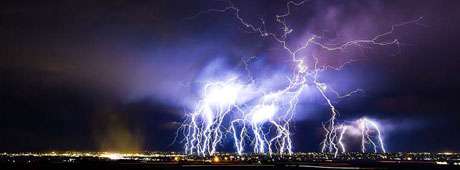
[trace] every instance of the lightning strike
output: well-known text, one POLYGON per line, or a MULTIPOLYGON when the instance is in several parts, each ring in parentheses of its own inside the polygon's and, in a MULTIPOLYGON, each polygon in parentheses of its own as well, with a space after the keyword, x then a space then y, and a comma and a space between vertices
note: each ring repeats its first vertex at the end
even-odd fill
POLYGON ((380 148, 381 152, 386 153, 386 152, 382 138, 381 131, 377 123, 366 118, 362 118, 356 121, 359 125, 359 129, 361 130, 362 138, 361 144, 362 146, 361 150, 363 153, 366 152, 366 144, 371 144, 373 148, 375 153, 377 153, 379 148, 380 148), (376 135, 377 141, 373 141, 371 134, 370 134, 373 130, 376 135))
MULTIPOLYGON (((255 81, 249 71, 248 66, 248 61, 243 60, 250 82, 245 83, 237 78, 226 81, 208 83, 204 85, 202 99, 197 103, 193 112, 187 114, 187 118, 182 127, 185 138, 185 154, 212 155, 217 152, 217 147, 227 132, 231 134, 237 154, 242 155, 247 150, 261 154, 293 154, 293 145, 291 137, 292 122, 300 96, 306 88, 316 89, 329 109, 330 117, 323 125, 324 132, 324 138, 321 144, 321 152, 329 152, 337 154, 346 152, 344 137, 352 126, 346 125, 340 125, 336 123, 339 113, 334 104, 334 98, 346 98, 363 90, 357 89, 342 95, 320 80, 320 73, 330 69, 339 71, 353 60, 346 62, 337 67, 329 66, 320 66, 318 56, 304 56, 299 54, 311 47, 317 47, 322 50, 337 51, 352 47, 375 46, 385 46, 394 45, 399 48, 399 40, 395 39, 388 41, 382 40, 387 36, 392 34, 398 27, 418 23, 422 18, 391 26, 389 31, 375 36, 369 39, 355 40, 332 46, 321 43, 323 37, 315 35, 305 40, 302 46, 295 48, 290 47, 287 38, 294 31, 286 22, 286 18, 290 16, 292 7, 300 7, 305 4, 305 1, 296 2, 291 0, 286 3, 286 12, 275 16, 275 22, 281 26, 281 34, 267 31, 265 27, 265 22, 262 18, 259 26, 249 23, 240 14, 240 9, 228 0, 227 5, 224 9, 209 9, 198 13, 187 19, 192 19, 201 15, 215 12, 220 13, 230 13, 245 29, 262 37, 270 38, 279 44, 286 52, 287 56, 295 67, 288 80, 289 84, 285 87, 256 95, 256 102, 238 102, 239 98, 248 95, 240 90, 247 86, 255 86, 255 81), (226 127, 224 120, 228 116, 231 120, 226 127), (315 63, 306 63, 308 57, 312 58, 315 63), (230 114, 235 115, 230 118, 230 114)), ((382 152, 386 152, 381 135, 381 131, 375 122, 364 118, 357 121, 362 134, 362 151, 365 152, 368 144, 372 145, 376 153, 379 147, 382 152), (375 131, 377 135, 377 141, 373 140, 370 134, 375 131)))
MULTIPOLYGON (((381 129, 375 121, 370 120, 367 118, 361 118, 353 122, 355 124, 344 124, 338 125, 336 129, 334 129, 340 133, 336 143, 340 146, 341 153, 346 153, 346 144, 344 138, 346 135, 353 136, 352 131, 357 131, 361 134, 359 136, 361 139, 361 152, 365 153, 370 144, 373 149, 373 153, 383 152, 381 153, 386 153, 385 145, 383 141, 382 132, 381 134, 381 129)), ((339 150, 335 150, 334 156, 337 156, 339 150)))

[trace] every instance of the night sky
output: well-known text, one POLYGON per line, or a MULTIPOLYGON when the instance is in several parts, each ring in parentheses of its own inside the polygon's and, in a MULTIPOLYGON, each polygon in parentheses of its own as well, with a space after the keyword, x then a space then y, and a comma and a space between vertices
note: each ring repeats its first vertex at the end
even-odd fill
MULTIPOLYGON (((176 131, 197 95, 199 84, 210 67, 217 73, 241 67, 241 57, 257 56, 251 67, 257 67, 255 76, 262 77, 277 73, 289 73, 289 60, 277 43, 246 30, 233 16, 231 12, 203 14, 189 19, 202 10, 225 7, 225 3, 220 1, 186 1, 172 0, 138 1, 116 0, 106 2, 85 0, 37 1, 0 1, 0 151, 48 151, 52 150, 115 151, 139 151, 143 150, 182 151, 182 144, 177 142, 172 144, 176 131)), ((384 127, 385 140, 389 151, 460 151, 460 112, 459 108, 460 84, 460 58, 457 53, 460 48, 460 1, 431 1, 409 0, 400 1, 358 0, 307 1, 302 7, 294 8, 287 22, 295 31, 289 37, 294 43, 313 35, 321 35, 331 42, 342 42, 355 39, 367 39, 391 29, 391 25, 424 17, 416 24, 410 24, 399 28, 386 38, 397 38, 401 43, 400 48, 393 46, 385 47, 355 48, 342 52, 317 51, 320 60, 331 64, 348 59, 358 60, 340 72, 324 72, 323 80, 344 91, 360 87, 364 92, 335 102, 340 114, 340 119, 344 121, 366 116, 379 120, 384 127)), ((322 138, 321 122, 327 121, 329 114, 324 102, 314 94, 299 102, 294 133, 295 151, 319 151, 319 144, 322 138)), ((280 27, 273 22, 274 15, 285 12, 285 1, 243 1, 233 1, 241 10, 241 15, 254 25, 260 24, 260 17, 267 21, 267 30, 279 31, 280 27)), ((232 150, 232 146, 224 146, 223 150, 232 150)))

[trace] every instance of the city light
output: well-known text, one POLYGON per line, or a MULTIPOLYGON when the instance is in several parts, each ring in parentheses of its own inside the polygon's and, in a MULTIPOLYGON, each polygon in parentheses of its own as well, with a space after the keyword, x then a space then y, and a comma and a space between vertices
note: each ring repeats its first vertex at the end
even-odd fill
POLYGON ((101 155, 100 156, 100 157, 112 159, 110 160, 117 160, 125 158, 123 156, 123 155, 116 153, 105 153, 101 155))

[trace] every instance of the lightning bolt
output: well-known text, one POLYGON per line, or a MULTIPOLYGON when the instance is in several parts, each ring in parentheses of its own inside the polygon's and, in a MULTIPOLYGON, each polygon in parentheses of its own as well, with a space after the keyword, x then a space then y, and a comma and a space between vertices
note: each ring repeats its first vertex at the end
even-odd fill
POLYGON ((233 78, 223 82, 213 82, 207 83, 204 87, 203 93, 202 95, 203 99, 199 101, 194 112, 189 114, 189 122, 186 126, 187 135, 186 136, 185 152, 188 154, 211 155, 215 153, 217 145, 220 143, 223 136, 222 128, 222 124, 225 116, 232 111, 232 108, 237 107, 236 103, 238 95, 242 86, 236 83, 236 79, 233 78))
MULTIPOLYGON (((344 140, 344 136, 348 134, 351 136, 353 135, 348 132, 355 131, 359 131, 361 140, 361 152, 363 153, 367 152, 367 149, 369 145, 373 148, 374 153, 382 152, 386 153, 385 145, 383 141, 382 133, 380 128, 376 122, 365 118, 360 118, 353 123, 355 124, 346 124, 348 125, 342 124, 337 126, 336 131, 338 131, 339 135, 337 142, 340 147, 341 153, 346 153, 346 148, 344 140)), ((339 151, 335 150, 334 156, 336 157, 339 151)))
MULTIPOLYGON (((325 132, 323 141, 321 143, 321 152, 332 152, 336 157, 339 151, 346 152, 343 138, 350 126, 336 124, 339 113, 334 104, 333 99, 349 97, 363 90, 357 89, 342 95, 320 80, 320 73, 327 70, 339 71, 354 60, 342 63, 339 67, 328 66, 320 66, 318 56, 303 56, 299 53, 311 47, 317 47, 322 50, 333 51, 340 51, 351 47, 382 46, 396 45, 399 49, 400 43, 398 39, 388 41, 382 40, 387 36, 392 34, 397 28, 410 24, 417 24, 422 18, 416 19, 391 26, 390 30, 369 39, 354 40, 332 46, 321 43, 323 37, 315 35, 305 40, 302 46, 292 49, 288 44, 287 38, 294 31, 286 22, 286 18, 290 16, 292 7, 301 7, 306 1, 287 1, 286 6, 286 12, 275 16, 275 22, 281 26, 281 34, 267 31, 263 18, 258 25, 251 24, 240 15, 240 9, 230 1, 225 1, 227 5, 222 9, 210 9, 202 11, 186 19, 192 19, 201 15, 215 12, 220 13, 229 13, 248 31, 256 33, 261 37, 273 39, 284 49, 295 67, 288 80, 289 84, 283 88, 267 92, 260 92, 257 102, 243 105, 237 102, 239 97, 246 95, 240 90, 246 86, 254 86, 256 83, 248 68, 249 60, 244 60, 243 63, 251 82, 239 84, 238 77, 222 82, 211 82, 204 85, 202 99, 197 103, 193 112, 189 113, 181 128, 185 137, 185 154, 212 155, 217 152, 217 146, 223 138, 225 132, 231 133, 236 150, 239 155, 244 153, 249 143, 254 153, 265 154, 292 154, 293 147, 291 130, 292 122, 300 96, 305 88, 311 87, 317 90, 328 107, 330 112, 330 118, 322 124, 325 132), (223 127, 224 118, 234 112, 238 117, 232 119, 227 127, 223 127), (314 62, 310 68, 305 61, 306 57, 311 57, 314 62)), ((363 153, 366 149, 365 145, 369 143, 373 146, 376 153, 378 146, 384 153, 385 151, 379 128, 376 123, 366 119, 360 119, 361 125, 363 153), (379 147, 369 136, 371 130, 377 131, 379 147)))
POLYGON ((386 152, 382 138, 381 131, 379 127, 376 122, 370 120, 366 118, 362 118, 358 120, 358 121, 360 132, 361 130, 362 137, 361 146, 362 144, 361 150, 363 153, 366 152, 366 144, 371 144, 376 154, 378 152, 378 148, 380 148, 383 153, 387 153, 386 152), (377 144, 372 138, 370 134, 370 131, 372 130, 376 131, 378 142, 377 144))

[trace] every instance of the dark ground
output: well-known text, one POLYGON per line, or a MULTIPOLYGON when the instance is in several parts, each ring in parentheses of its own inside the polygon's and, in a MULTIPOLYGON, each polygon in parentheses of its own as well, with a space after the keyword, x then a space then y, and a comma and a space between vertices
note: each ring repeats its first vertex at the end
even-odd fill
POLYGON ((449 165, 437 165, 432 162, 414 161, 353 161, 331 162, 319 161, 303 162, 284 162, 264 164, 240 164, 218 163, 199 163, 163 162, 155 162, 116 160, 102 160, 97 158, 91 159, 83 159, 70 162, 66 162, 62 159, 56 158, 51 159, 26 161, 24 160, 19 160, 13 163, 3 159, 0 165, 0 169, 28 169, 32 170, 37 169, 101 169, 120 170, 143 169, 226 169, 459 169, 459 166, 449 165))

